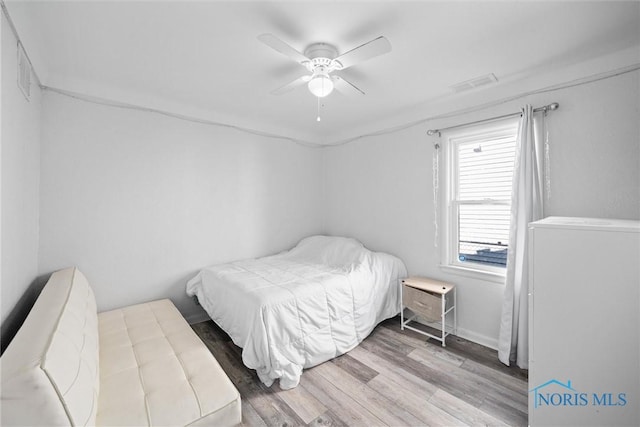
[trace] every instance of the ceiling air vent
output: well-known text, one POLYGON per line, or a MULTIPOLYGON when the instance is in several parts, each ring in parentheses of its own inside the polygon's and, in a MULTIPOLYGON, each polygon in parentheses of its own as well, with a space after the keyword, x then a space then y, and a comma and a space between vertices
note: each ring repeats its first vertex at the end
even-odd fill
POLYGON ((23 94, 28 101, 30 100, 31 71, 31 67, 23 47, 19 42, 18 44, 18 78, 17 83, 23 94))
POLYGON ((469 90, 476 88, 480 86, 488 85, 497 82, 496 76, 492 73, 482 76, 450 86, 453 91, 457 93, 469 90))

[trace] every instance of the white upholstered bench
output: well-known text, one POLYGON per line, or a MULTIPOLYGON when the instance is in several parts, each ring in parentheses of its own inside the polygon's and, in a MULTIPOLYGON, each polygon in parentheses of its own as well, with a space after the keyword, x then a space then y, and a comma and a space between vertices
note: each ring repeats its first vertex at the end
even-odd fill
POLYGON ((117 426, 190 426, 201 425, 214 426, 233 425, 241 422, 241 406, 240 395, 213 356, 169 300, 160 300, 97 314, 93 293, 84 275, 74 267, 53 273, 27 318, 0 360, 2 377, 1 392, 1 425, 6 426, 15 425, 34 426, 47 425, 88 426, 92 425, 117 426))

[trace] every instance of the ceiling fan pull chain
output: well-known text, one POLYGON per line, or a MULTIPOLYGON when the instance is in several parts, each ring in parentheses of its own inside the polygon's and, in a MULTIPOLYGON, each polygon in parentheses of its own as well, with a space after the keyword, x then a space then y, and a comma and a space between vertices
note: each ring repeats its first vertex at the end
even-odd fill
POLYGON ((319 122, 321 121, 320 112, 320 97, 316 97, 317 99, 317 117, 316 121, 319 122))

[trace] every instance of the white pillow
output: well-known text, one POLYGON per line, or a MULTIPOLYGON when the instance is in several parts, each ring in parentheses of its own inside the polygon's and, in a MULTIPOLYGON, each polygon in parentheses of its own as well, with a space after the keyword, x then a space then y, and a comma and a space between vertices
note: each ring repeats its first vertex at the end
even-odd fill
POLYGON ((305 238, 299 242, 297 246, 282 255, 285 258, 300 261, 317 263, 337 267, 348 267, 358 263, 369 251, 358 241, 352 238, 318 235, 305 238))

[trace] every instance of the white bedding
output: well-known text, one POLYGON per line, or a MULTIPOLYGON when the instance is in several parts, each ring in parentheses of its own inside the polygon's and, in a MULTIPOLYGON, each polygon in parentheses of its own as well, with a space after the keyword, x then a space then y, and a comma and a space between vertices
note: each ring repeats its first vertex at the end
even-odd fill
POLYGON ((369 251, 357 240, 341 237, 313 236, 302 240, 294 249, 277 255, 256 259, 244 260, 205 268, 187 283, 187 295, 196 296, 209 315, 232 339, 234 343, 243 349, 242 355, 245 366, 256 370, 261 381, 269 386, 279 377, 281 389, 295 388, 304 367, 309 368, 351 350, 365 338, 380 321, 399 314, 399 291, 398 280, 406 275, 406 268, 401 260, 391 255, 369 251))

